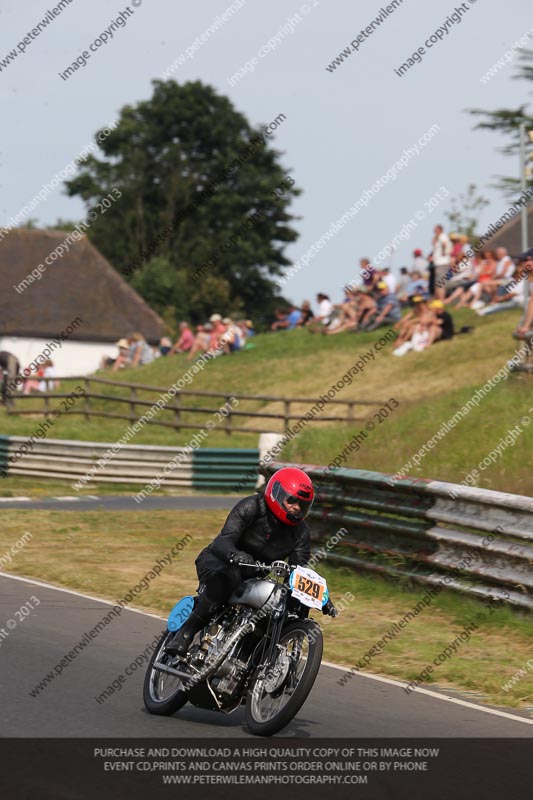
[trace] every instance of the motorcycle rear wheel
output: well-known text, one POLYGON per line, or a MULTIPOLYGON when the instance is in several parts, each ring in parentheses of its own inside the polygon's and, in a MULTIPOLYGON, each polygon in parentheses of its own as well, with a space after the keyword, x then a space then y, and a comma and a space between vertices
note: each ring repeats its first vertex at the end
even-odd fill
POLYGON ((275 666, 273 677, 258 675, 248 692, 245 715, 247 726, 254 735, 272 736, 287 725, 296 715, 311 691, 321 664, 323 645, 322 633, 319 625, 314 621, 306 619, 291 622, 283 628, 279 644, 283 646, 275 666))
POLYGON ((186 704, 188 697, 187 692, 182 690, 182 683, 179 678, 153 669, 153 665, 156 661, 165 664, 174 660, 164 652, 165 645, 174 634, 166 630, 158 642, 147 668, 143 688, 143 701, 148 712, 155 715, 169 716, 173 714, 186 704))

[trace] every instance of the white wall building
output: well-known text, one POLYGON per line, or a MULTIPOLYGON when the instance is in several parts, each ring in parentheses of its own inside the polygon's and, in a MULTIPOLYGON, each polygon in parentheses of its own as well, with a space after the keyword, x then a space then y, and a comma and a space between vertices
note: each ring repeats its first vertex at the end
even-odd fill
POLYGON ((68 234, 64 232, 23 229, 12 229, 0 243, 0 274, 3 280, 0 296, 0 349, 16 355, 22 370, 42 354, 51 351, 50 357, 59 376, 92 374, 99 367, 102 356, 117 357, 116 341, 137 330, 152 344, 157 344, 164 332, 164 322, 112 267, 84 235, 77 241, 64 242, 68 234))

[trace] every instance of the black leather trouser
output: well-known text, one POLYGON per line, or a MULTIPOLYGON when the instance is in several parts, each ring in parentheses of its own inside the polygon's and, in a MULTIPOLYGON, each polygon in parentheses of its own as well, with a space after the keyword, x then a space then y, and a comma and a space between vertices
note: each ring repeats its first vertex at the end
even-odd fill
POLYGON ((214 571, 207 575, 204 575, 199 587, 199 598, 204 593, 211 602, 215 602, 219 604, 225 604, 234 590, 243 580, 243 571, 236 565, 230 565, 214 571))

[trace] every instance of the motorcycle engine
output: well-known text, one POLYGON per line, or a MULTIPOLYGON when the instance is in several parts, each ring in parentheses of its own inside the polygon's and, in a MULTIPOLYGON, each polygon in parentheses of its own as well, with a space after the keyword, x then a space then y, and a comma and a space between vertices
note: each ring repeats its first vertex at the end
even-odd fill
MULTIPOLYGON (((228 638, 234 633, 236 628, 243 622, 242 615, 238 615, 232 619, 223 620, 221 624, 215 623, 211 625, 202 639, 198 650, 192 663, 207 665, 215 659, 225 645, 228 638)), ((239 659, 236 651, 240 645, 236 645, 209 680, 211 687, 219 696, 227 698, 234 694, 240 683, 245 676, 247 668, 247 662, 239 659)))

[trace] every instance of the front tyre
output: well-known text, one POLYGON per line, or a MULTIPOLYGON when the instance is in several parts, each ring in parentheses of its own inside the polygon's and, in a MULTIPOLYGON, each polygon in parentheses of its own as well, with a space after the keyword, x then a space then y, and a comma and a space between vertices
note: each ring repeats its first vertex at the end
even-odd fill
POLYGON ((298 712, 313 687, 322 660, 323 642, 322 633, 319 625, 314 621, 306 619, 288 623, 282 630, 279 645, 279 655, 273 668, 266 673, 261 668, 248 693, 246 707, 246 724, 253 735, 272 736, 288 724, 298 712))
POLYGON ((180 709, 187 701, 187 692, 183 690, 183 684, 180 678, 164 673, 153 668, 154 661, 165 664, 171 664, 173 659, 170 655, 165 653, 165 646, 174 634, 167 630, 163 634, 156 646, 146 672, 143 689, 143 701, 148 712, 155 715, 170 716, 180 709))

